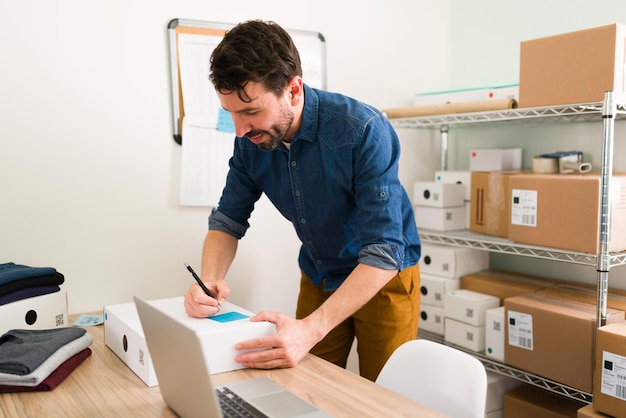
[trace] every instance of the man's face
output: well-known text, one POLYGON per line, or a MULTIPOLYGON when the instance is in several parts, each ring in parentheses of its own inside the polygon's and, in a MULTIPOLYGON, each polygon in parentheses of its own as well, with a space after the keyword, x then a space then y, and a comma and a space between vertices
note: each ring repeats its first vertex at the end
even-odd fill
POLYGON ((284 140, 290 141, 294 138, 287 137, 294 120, 294 114, 289 103, 289 95, 286 91, 279 97, 265 89, 261 84, 250 82, 245 86, 245 91, 252 101, 248 102, 241 101, 235 92, 227 94, 217 93, 223 108, 230 112, 235 128, 235 132, 238 137, 245 137, 258 146, 262 150, 273 150, 284 140))

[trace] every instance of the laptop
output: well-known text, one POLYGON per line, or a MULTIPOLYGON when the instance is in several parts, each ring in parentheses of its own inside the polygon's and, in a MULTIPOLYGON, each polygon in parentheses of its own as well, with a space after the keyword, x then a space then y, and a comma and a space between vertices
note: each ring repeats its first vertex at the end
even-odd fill
POLYGON ((198 333, 180 322, 180 320, 153 306, 149 302, 135 296, 134 299, 158 381, 161 394, 166 404, 180 417, 227 418, 243 416, 281 418, 322 418, 331 416, 317 407, 297 396, 279 384, 266 377, 251 378, 216 386, 212 383, 208 364, 202 351, 202 345, 198 333), (251 411, 249 415, 237 415, 221 404, 219 398, 240 399, 245 405, 237 408, 251 411))

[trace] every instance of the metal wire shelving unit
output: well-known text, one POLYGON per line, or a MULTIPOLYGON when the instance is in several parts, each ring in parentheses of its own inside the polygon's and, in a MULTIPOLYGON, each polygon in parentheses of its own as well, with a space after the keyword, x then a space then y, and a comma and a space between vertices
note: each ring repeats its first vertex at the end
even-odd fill
MULTIPOLYGON (((519 244, 502 238, 473 233, 465 230, 440 232, 421 229, 420 236, 423 242, 479 249, 492 252, 565 262, 596 267, 597 275, 597 323, 599 327, 606 323, 608 284, 608 275, 611 267, 626 265, 626 252, 609 253, 610 194, 612 173, 614 132, 615 121, 626 119, 626 104, 616 103, 612 92, 606 92, 603 102, 532 108, 510 109, 505 110, 389 119, 395 128, 429 129, 439 129, 441 137, 441 170, 447 170, 448 134, 450 127, 466 127, 476 124, 494 124, 500 126, 515 123, 548 123, 603 122, 602 141, 601 189, 598 251, 594 254, 519 244)), ((592 394, 544 378, 506 365, 488 357, 483 352, 475 352, 454 346, 471 354, 480 360, 487 370, 502 374, 567 397, 588 403, 592 402, 592 394)), ((424 331, 419 331, 419 338, 426 338, 445 343, 442 336, 424 331)))

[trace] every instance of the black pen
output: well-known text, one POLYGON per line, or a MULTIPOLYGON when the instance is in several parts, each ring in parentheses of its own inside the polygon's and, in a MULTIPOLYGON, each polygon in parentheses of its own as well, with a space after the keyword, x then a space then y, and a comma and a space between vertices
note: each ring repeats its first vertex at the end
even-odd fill
MULTIPOLYGON (((192 275, 196 281, 205 293, 207 295, 212 298, 217 299, 216 298, 201 280, 189 264, 185 262, 184 264, 187 269, 192 275)), ((220 306, 219 301, 217 306, 218 310, 221 309, 221 304, 220 306)))

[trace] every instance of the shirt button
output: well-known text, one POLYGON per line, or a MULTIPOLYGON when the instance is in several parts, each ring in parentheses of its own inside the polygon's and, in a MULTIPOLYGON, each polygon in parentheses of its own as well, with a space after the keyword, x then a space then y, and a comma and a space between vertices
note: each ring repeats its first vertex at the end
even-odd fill
POLYGON ((295 196, 299 197, 300 195, 300 191, 295 191, 295 196))
POLYGON ((386 196, 386 192, 382 191, 379 193, 379 197, 384 198, 386 196))
POLYGON ((291 161, 290 165, 293 167, 297 166, 296 165, 296 162, 295 161, 291 161))
POLYGON ((322 263, 322 261, 320 260, 318 260, 316 261, 317 265, 321 265, 322 263))
POLYGON ((304 218, 300 220, 300 222, 301 224, 305 224, 306 222, 306 218, 305 220, 304 218))
POLYGON ((307 245, 310 246, 314 245, 313 244, 312 241, 307 241, 307 245))

